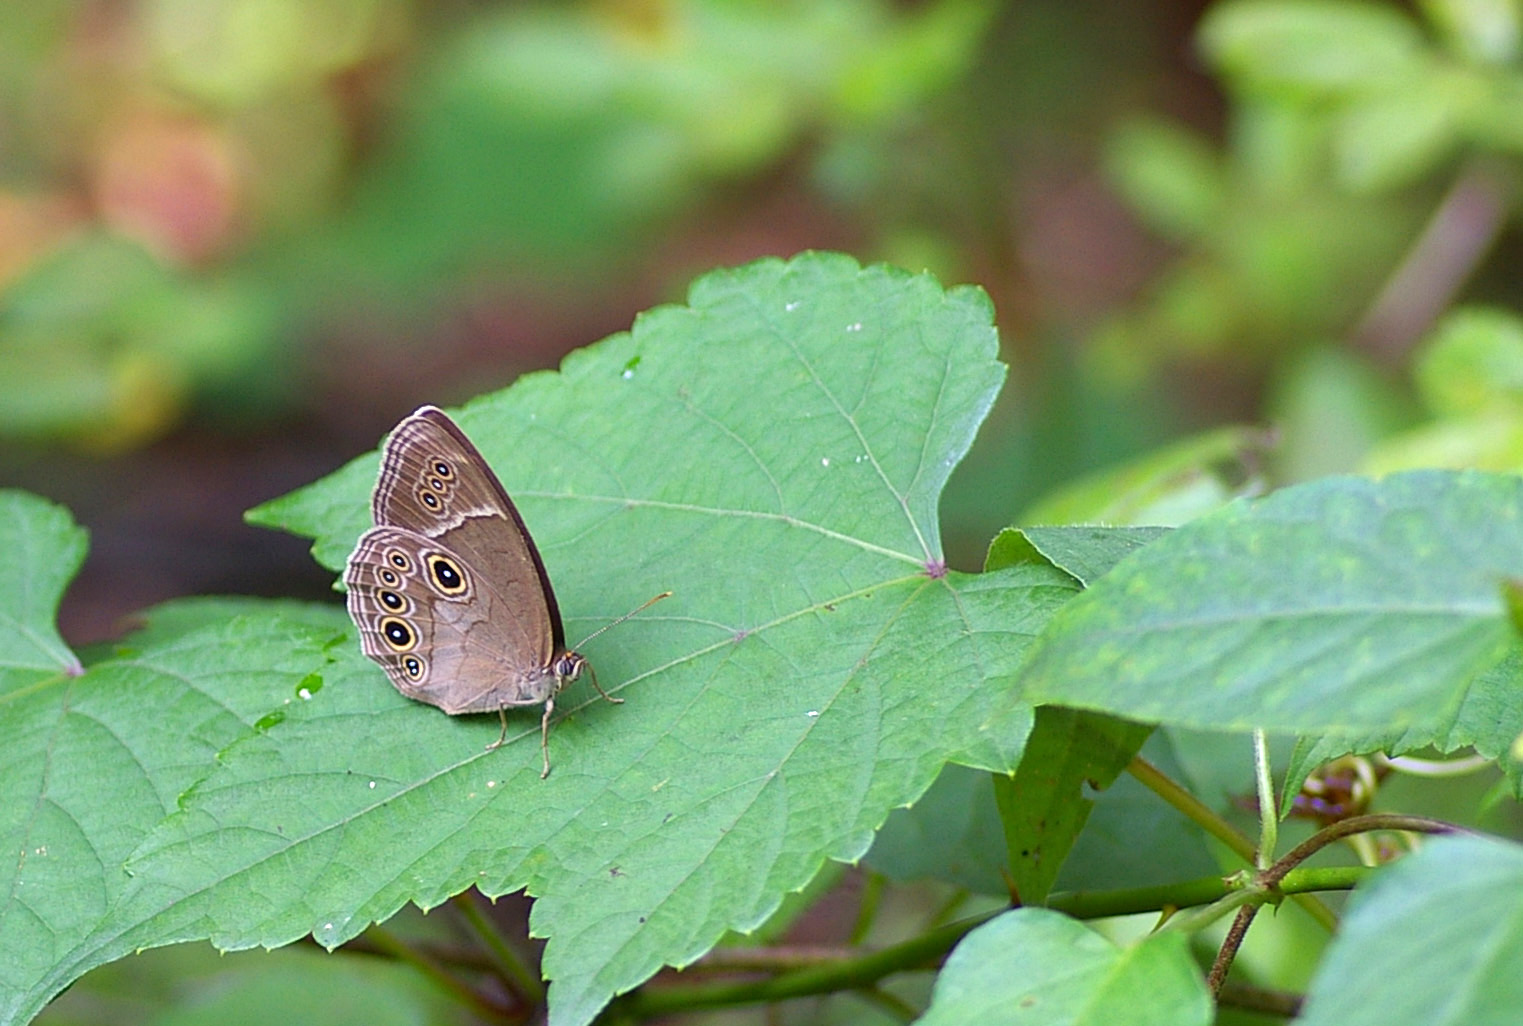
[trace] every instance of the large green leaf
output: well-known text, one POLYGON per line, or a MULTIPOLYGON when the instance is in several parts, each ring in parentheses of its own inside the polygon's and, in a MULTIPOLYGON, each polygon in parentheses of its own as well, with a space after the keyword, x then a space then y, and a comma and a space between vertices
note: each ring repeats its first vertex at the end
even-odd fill
POLYGON ((1376 481, 1336 477, 1284 490, 1258 502, 1240 502, 1185 526, 1134 553, 1069 605, 1055 621, 1025 674, 1027 699, 1102 710, 1134 719, 1205 728, 1384 736, 1394 729, 1430 728, 1453 719, 1473 681, 1503 656, 1512 634, 1501 593, 1504 578, 1523 577, 1523 478, 1476 473, 1416 472, 1376 481))
MULTIPOLYGON (((691 963, 729 929, 752 929, 829 859, 857 859, 891 809, 914 801, 948 760, 1000 771, 1014 765, 1031 722, 1030 708, 1008 697, 1030 639, 1074 590, 1073 579, 1044 564, 973 576, 945 570, 936 523, 936 499, 1002 382, 989 303, 981 293, 831 255, 811 254, 711 275, 695 285, 688 306, 653 310, 633 328, 461 411, 458 418, 513 493, 542 550, 573 640, 663 588, 676 596, 586 647, 604 686, 628 701, 610 707, 582 684, 562 698, 550 740, 553 774, 540 781, 537 714, 513 715, 508 744, 489 753, 496 717, 453 718, 400 697, 352 641, 336 650, 322 689, 261 735, 236 746, 136 853, 130 871, 204 912, 203 930, 222 947, 285 943, 309 932, 336 945, 409 901, 428 907, 473 884, 493 895, 524 888, 537 897, 532 928, 546 937, 552 1023, 578 1024, 665 964, 691 963)), ((253 515, 314 536, 319 559, 336 569, 365 525, 375 455, 253 515)))
POLYGON ((1523 996, 1523 847, 1491 837, 1441 838, 1376 875, 1357 890, 1347 918, 1311 984, 1302 1026, 1495 1026, 1517 1023, 1523 996))
POLYGON ((1123 950, 1073 919, 1045 909, 1021 908, 1005 913, 969 933, 953 951, 935 985, 932 1004, 916 1026, 961 1026, 967 1024, 1038 1026, 1204 1026, 1212 1021, 1212 1001, 1183 934, 1159 934, 1123 950))

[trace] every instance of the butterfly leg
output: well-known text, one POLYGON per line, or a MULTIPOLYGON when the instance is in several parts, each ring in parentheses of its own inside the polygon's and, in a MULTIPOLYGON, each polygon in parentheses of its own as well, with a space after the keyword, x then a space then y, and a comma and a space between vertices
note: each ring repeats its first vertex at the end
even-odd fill
POLYGON ((550 766, 548 756, 548 727, 554 706, 553 696, 546 701, 542 718, 542 746, 543 768, 541 776, 542 780, 548 777, 550 766))
POLYGON ((624 699, 611 696, 603 690, 597 680, 596 674, 589 662, 586 667, 595 688, 604 699, 609 702, 615 704, 622 704, 624 699))
POLYGON ((504 709, 498 709, 501 726, 499 738, 495 741, 485 746, 485 751, 490 751, 499 747, 504 743, 506 731, 506 718, 504 709))

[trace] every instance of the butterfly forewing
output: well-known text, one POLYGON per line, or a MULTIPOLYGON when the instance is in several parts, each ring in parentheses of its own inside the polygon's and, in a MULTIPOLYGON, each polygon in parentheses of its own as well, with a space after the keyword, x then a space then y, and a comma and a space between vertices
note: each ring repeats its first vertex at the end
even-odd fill
POLYGON ((425 406, 401 422, 392 433, 383 452, 382 468, 371 503, 375 524, 401 526, 435 539, 447 533, 450 548, 472 566, 490 568, 493 587, 513 606, 535 609, 534 619, 545 621, 551 652, 564 647, 564 631, 547 572, 524 522, 502 485, 472 443, 440 409, 425 406))

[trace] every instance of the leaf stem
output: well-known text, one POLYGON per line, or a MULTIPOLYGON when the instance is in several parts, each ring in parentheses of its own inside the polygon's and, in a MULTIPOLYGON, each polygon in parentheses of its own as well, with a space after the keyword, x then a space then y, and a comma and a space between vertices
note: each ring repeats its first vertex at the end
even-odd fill
POLYGON ((1161 798, 1222 843, 1249 864, 1254 864, 1255 852, 1253 843, 1224 818, 1139 754, 1133 757, 1126 770, 1161 798))
MULTIPOLYGON (((1249 865, 1256 865, 1256 853, 1254 843, 1213 810, 1141 756, 1135 756, 1127 766, 1128 772, 1191 820, 1238 855, 1249 865)), ((1329 932, 1336 927, 1336 918, 1329 908, 1313 895, 1299 895, 1295 900, 1329 932)))
POLYGON ((545 988, 538 974, 532 972, 478 903, 486 898, 473 888, 452 897, 451 904, 485 948, 493 967, 511 989, 515 990, 525 1004, 535 1008, 545 1002, 545 988))
POLYGON ((880 906, 885 887, 885 878, 881 873, 868 872, 863 881, 861 896, 857 915, 848 936, 848 943, 855 945, 862 943, 872 926, 880 906))
POLYGON ((1260 827, 1260 840, 1255 859, 1256 868, 1263 870, 1271 864, 1277 845, 1278 808, 1273 785, 1266 733, 1257 728, 1253 733, 1254 756, 1260 827))

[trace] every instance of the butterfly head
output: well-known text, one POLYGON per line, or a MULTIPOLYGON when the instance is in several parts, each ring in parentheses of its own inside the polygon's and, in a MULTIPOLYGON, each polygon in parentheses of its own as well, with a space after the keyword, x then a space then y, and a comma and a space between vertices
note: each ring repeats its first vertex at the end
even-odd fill
POLYGON ((588 665, 586 659, 578 653, 573 651, 563 651, 554 658, 552 668, 558 690, 576 680, 588 665))

